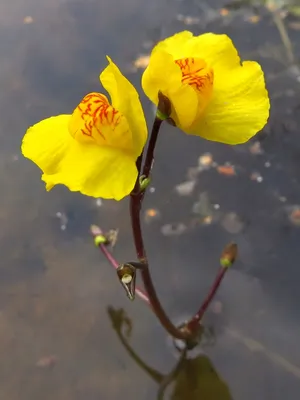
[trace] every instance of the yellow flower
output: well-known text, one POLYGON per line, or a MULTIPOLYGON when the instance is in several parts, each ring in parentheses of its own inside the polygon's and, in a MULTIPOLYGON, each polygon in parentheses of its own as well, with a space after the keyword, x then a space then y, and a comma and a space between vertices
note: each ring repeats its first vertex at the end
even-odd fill
POLYGON ((236 49, 228 36, 208 33, 195 37, 191 32, 185 31, 164 40, 156 45, 152 52, 149 64, 143 75, 142 84, 144 91, 153 103, 158 104, 158 92, 160 91, 169 98, 172 105, 172 111, 171 115, 177 126, 187 133, 201 136, 206 139, 231 144, 237 144, 245 142, 263 128, 268 119, 270 106, 263 73, 259 64, 253 61, 247 61, 241 62, 236 49))
POLYGON ((29 128, 24 136, 21 149, 24 156, 28 158, 38 165, 43 172, 42 179, 46 184, 46 189, 50 190, 54 185, 61 184, 66 186, 72 191, 78 191, 85 195, 120 200, 131 192, 137 178, 136 160, 143 150, 147 137, 147 128, 142 108, 137 92, 130 82, 124 77, 116 65, 108 58, 109 64, 100 75, 100 81, 111 97, 112 106, 105 95, 98 93, 91 93, 85 96, 71 115, 60 115, 46 119, 29 128))

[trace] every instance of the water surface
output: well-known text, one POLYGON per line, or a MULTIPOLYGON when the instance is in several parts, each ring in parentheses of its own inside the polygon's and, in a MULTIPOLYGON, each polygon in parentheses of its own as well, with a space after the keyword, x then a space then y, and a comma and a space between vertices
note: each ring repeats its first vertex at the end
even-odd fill
MULTIPOLYGON (((259 60, 264 67, 272 102, 272 113, 269 125, 251 144, 231 147, 188 137, 171 127, 163 127, 157 150, 152 184, 156 191, 147 196, 144 207, 159 209, 161 219, 144 225, 145 238, 154 278, 162 302, 175 321, 180 321, 197 308, 218 267, 218 256, 225 243, 234 240, 239 244, 240 255, 235 267, 228 275, 205 322, 216 331, 216 344, 202 349, 206 357, 201 375, 196 375, 199 384, 205 386, 208 370, 213 366, 224 383, 218 396, 224 400, 228 389, 233 399, 297 399, 300 388, 299 313, 299 228, 289 217, 300 202, 299 71, 296 66, 300 52, 296 17, 288 16, 284 22, 293 47, 292 55, 283 43, 273 15, 264 8, 220 11, 226 2, 156 0, 151 2, 134 0, 118 1, 57 0, 40 3, 35 0, 5 2, 1 0, 0 11, 0 182, 1 186, 0 205, 1 238, 0 291, 0 398, 14 400, 54 399, 58 400, 105 399, 156 399, 158 384, 129 357, 113 329, 106 307, 123 308, 134 324, 130 342, 140 356, 162 374, 168 374, 177 360, 163 330, 146 306, 138 301, 131 303, 127 300, 112 269, 93 246, 87 230, 92 222, 106 228, 120 228, 120 238, 114 255, 122 262, 134 258, 126 200, 121 202, 104 201, 100 208, 95 200, 71 193, 61 186, 46 194, 37 168, 20 156, 20 142, 26 128, 37 121, 51 115, 70 112, 87 92, 99 90, 98 74, 106 64, 105 55, 109 54, 135 84, 139 86, 141 71, 131 68, 136 57, 148 53, 151 45, 163 37, 183 29, 191 29, 196 34, 205 31, 229 33, 240 50, 242 58, 259 60), (173 188, 185 180, 189 168, 196 166, 200 155, 210 151, 216 164, 232 163, 237 176, 223 176, 214 167, 198 175, 196 189, 190 197, 180 197, 173 188), (167 223, 183 223, 188 229, 181 236, 163 236, 160 228, 167 223), (201 193, 202 202, 201 215, 196 215, 192 210, 201 193), (206 212, 214 218, 211 224, 200 223, 206 212), (259 141, 262 154, 252 154, 255 140, 259 141), (187 26, 187 17, 198 18, 187 26), (51 356, 52 366, 44 367, 51 356), (66 216, 62 222, 56 213, 66 216)), ((150 125, 153 118, 151 104, 142 96, 150 125)), ((203 399, 215 399, 208 384, 201 394, 203 399)))

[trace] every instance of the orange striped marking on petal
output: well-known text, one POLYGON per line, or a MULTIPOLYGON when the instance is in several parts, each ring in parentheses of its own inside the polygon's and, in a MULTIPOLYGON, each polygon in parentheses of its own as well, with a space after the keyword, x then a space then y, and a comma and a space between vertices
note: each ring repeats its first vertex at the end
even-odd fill
POLYGON ((102 94, 93 92, 94 93, 87 94, 73 112, 69 126, 69 132, 74 139, 82 143, 92 143, 103 146, 108 146, 128 149, 132 149, 132 137, 127 120, 123 114, 111 106, 106 96, 102 94))
POLYGON ((202 105, 201 109, 205 108, 211 97, 213 89, 214 77, 214 72, 212 68, 209 68, 204 60, 197 58, 189 57, 191 58, 187 58, 175 60, 175 63, 180 67, 182 74, 182 83, 191 86, 196 91, 199 96, 201 100, 200 104, 202 105))

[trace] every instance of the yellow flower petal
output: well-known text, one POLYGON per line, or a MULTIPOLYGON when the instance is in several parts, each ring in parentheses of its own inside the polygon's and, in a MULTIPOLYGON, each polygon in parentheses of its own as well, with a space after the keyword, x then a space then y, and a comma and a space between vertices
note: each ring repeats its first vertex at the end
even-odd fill
POLYGON ((23 155, 31 160, 45 173, 50 174, 56 171, 61 160, 65 155, 68 150, 70 144, 73 140, 68 130, 68 126, 70 121, 71 115, 60 115, 46 119, 36 124, 28 129, 23 139, 21 149, 23 155))
POLYGON ((225 71, 229 71, 241 64, 239 55, 232 41, 227 35, 223 34, 206 33, 195 37, 190 41, 187 47, 187 57, 201 58, 205 61, 207 65, 213 69, 216 80, 221 79, 220 75, 225 71))
POLYGON ((102 198, 119 200, 128 195, 132 190, 135 184, 137 177, 137 169, 135 163, 136 160, 121 150, 109 147, 101 147, 95 144, 83 144, 74 140, 65 157, 61 161, 58 169, 55 174, 43 174, 42 179, 46 184, 46 189, 51 189, 54 185, 61 184, 65 185, 72 191, 78 191, 85 195, 102 198))
POLYGON ((100 75, 101 83, 110 95, 113 107, 119 111, 125 116, 132 133, 133 147, 134 156, 138 157, 141 153, 147 140, 147 127, 142 107, 140 102, 138 93, 134 87, 122 74, 118 68, 109 57, 107 57, 109 64, 100 75))
POLYGON ((189 46, 192 46, 194 37, 191 31, 183 31, 161 41, 154 47, 153 52, 164 52, 172 55, 173 60, 191 57, 196 56, 193 54, 191 54, 189 46))
POLYGON ((150 59, 149 64, 142 76, 142 87, 146 94, 150 99, 153 103, 158 104, 158 92, 160 91, 167 96, 168 91, 175 93, 182 86, 181 81, 182 74, 180 69, 175 63, 172 55, 164 51, 156 51, 154 50, 151 55, 150 59))
POLYGON ((198 113, 199 106, 199 102, 197 94, 193 88, 187 85, 183 85, 175 92, 168 91, 162 92, 170 99, 172 106, 171 118, 175 121, 176 126, 184 130, 190 127, 194 121, 198 113))
POLYGON ((214 88, 214 95, 205 112, 204 116, 197 121, 191 128, 186 130, 187 133, 198 135, 210 140, 231 144, 237 144, 246 142, 259 131, 263 128, 268 119, 270 105, 267 91, 266 91, 263 73, 259 64, 255 62, 247 61, 232 71, 222 75, 224 80, 218 80, 218 86, 214 88))
POLYGON ((158 43, 153 49, 152 53, 159 52, 167 53, 172 56, 173 60, 188 58, 198 58, 203 60, 218 73, 218 70, 230 69, 240 64, 240 58, 236 49, 230 38, 224 34, 206 33, 195 37, 190 31, 183 31, 172 36, 158 43))

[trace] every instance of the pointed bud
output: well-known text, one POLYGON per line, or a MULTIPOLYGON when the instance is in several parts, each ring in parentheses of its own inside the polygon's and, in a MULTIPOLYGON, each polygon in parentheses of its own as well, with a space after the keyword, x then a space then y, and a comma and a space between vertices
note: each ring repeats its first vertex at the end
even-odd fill
POLYGON ((236 259, 238 250, 237 246, 238 245, 234 243, 230 243, 225 247, 223 251, 220 259, 220 263, 223 268, 227 268, 231 267, 234 263, 236 259))
POLYGON ((120 281, 127 295, 130 300, 134 300, 135 296, 136 271, 136 270, 132 265, 128 264, 121 264, 117 269, 117 274, 120 281))
POLYGON ((167 96, 165 96, 160 90, 158 93, 158 103, 156 117, 162 120, 164 120, 168 118, 171 114, 172 106, 170 101, 167 96))
POLYGON ((142 174, 139 178, 139 180, 140 190, 142 191, 146 189, 150 183, 151 180, 148 176, 147 178, 143 175, 142 174))

